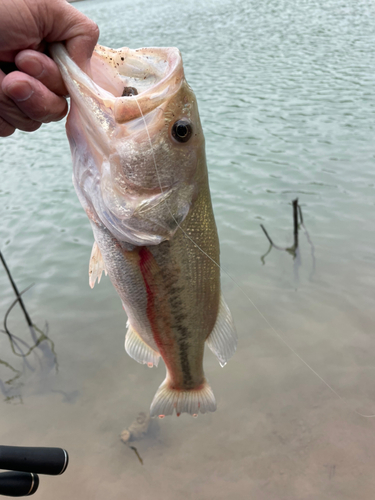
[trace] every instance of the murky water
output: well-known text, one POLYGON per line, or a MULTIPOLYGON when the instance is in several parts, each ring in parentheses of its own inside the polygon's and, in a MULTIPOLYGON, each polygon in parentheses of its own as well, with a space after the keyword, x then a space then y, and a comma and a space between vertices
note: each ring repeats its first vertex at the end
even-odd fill
MULTIPOLYGON (((375 414, 375 300, 374 145, 375 7, 369 0, 326 0, 204 1, 200 2, 89 0, 74 4, 100 24, 102 44, 112 46, 177 46, 182 50, 187 78, 197 95, 206 139, 212 197, 221 243, 223 266, 266 317, 266 321, 231 280, 223 273, 223 291, 234 315, 239 335, 239 351, 223 370, 209 351, 204 366, 218 402, 218 412, 194 419, 186 415, 153 422, 149 435, 135 444, 145 464, 141 465, 133 451, 120 442, 119 435, 141 411, 146 411, 164 375, 163 367, 151 371, 130 359, 123 350, 126 319, 117 296, 107 278, 91 291, 88 285, 88 263, 93 240, 89 224, 71 186, 71 161, 63 123, 49 125, 32 134, 18 133, 0 142, 1 247, 20 289, 36 283, 23 297, 34 322, 42 328, 48 320, 51 343, 44 341, 24 362, 12 353, 7 336, 0 335, 0 374, 0 443, 67 447, 71 460, 67 472, 59 478, 42 477, 39 499, 198 499, 316 500, 374 499, 375 419, 359 416, 375 414), (278 246, 292 246, 292 200, 298 196, 309 236, 300 232, 300 259, 274 248, 264 257, 270 246, 259 225, 263 223, 278 246), (293 352, 291 348, 340 395, 335 395, 293 352), (56 371, 52 346, 59 364, 56 371)), ((8 328, 30 344, 30 336, 18 307, 11 313, 8 328)), ((4 272, 0 271, 0 317, 4 315, 14 297, 4 272)))

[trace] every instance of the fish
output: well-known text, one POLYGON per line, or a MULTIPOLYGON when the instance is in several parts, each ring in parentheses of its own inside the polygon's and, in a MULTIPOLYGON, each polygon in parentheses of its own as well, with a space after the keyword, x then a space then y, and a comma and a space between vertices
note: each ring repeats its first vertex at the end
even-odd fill
POLYGON ((161 356, 166 366, 166 377, 158 389, 151 404, 150 415, 162 417, 168 415, 186 413, 195 416, 216 410, 216 399, 203 371, 204 348, 206 343, 223 367, 236 351, 237 336, 233 318, 221 292, 219 240, 211 201, 205 152, 205 142, 195 95, 186 80, 180 50, 172 47, 163 48, 115 49, 96 45, 89 68, 80 69, 69 56, 63 44, 52 44, 51 53, 59 68, 69 93, 71 102, 66 128, 72 156, 74 188, 92 226, 94 240, 89 267, 89 280, 91 288, 106 273, 117 291, 128 318, 124 349, 132 359, 150 367, 157 366, 161 356))

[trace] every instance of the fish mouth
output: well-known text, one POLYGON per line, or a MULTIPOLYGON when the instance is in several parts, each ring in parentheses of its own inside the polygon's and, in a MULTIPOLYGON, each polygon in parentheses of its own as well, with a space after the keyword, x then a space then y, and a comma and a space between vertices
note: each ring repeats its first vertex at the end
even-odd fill
POLYGON ((163 149, 162 136, 166 129, 165 113, 170 102, 186 84, 180 51, 176 48, 111 49, 100 45, 96 46, 86 73, 77 66, 61 43, 51 45, 51 54, 59 68, 71 99, 71 107, 67 122, 67 131, 73 158, 74 184, 80 200, 87 213, 94 213, 117 239, 137 245, 156 244, 171 238, 190 209, 194 188, 185 181, 177 181, 169 171, 163 171, 163 164, 155 161, 154 148, 159 146, 163 149), (131 163, 126 158, 133 158, 131 163))
POLYGON ((111 49, 101 46, 96 46, 90 67, 94 75, 98 75, 96 79, 97 83, 107 90, 111 89, 112 93, 116 96, 114 111, 115 123, 125 123, 153 111, 157 107, 169 96, 177 92, 184 77, 181 55, 177 48, 144 48, 132 50, 128 48, 118 49, 111 49), (100 69, 104 67, 111 68, 113 72, 107 72, 105 82, 101 78, 102 73, 100 69), (136 100, 132 98, 134 94, 138 96, 136 100))
POLYGON ((70 58, 64 46, 60 43, 51 44, 51 55, 59 67, 70 95, 77 104, 82 112, 84 107, 92 108, 94 103, 102 112, 91 112, 92 118, 102 126, 106 123, 107 133, 109 125, 123 124, 146 115, 155 109, 178 91, 184 78, 181 54, 176 47, 131 49, 127 48, 115 49, 97 45, 93 53, 88 70, 88 74, 81 70, 70 58), (107 116, 103 123, 103 110, 107 116))

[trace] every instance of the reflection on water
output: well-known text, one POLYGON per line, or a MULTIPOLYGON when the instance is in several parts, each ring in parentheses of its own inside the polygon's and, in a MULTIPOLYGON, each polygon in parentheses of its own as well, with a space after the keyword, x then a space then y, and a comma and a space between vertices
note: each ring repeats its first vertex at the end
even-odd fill
POLYGON ((292 201, 293 211, 293 245, 289 247, 281 247, 275 244, 271 238, 263 224, 259 224, 270 244, 267 252, 260 257, 263 265, 265 265, 265 259, 273 248, 280 251, 285 251, 292 255, 294 263, 293 267, 295 282, 299 283, 299 269, 301 265, 301 252, 299 242, 299 232, 301 227, 303 228, 304 234, 309 244, 311 249, 312 267, 310 275, 310 280, 312 280, 314 275, 316 266, 315 253, 315 249, 309 234, 304 223, 302 209, 298 202, 298 198, 292 201))
POLYGON ((4 402, 15 402, 22 403, 22 398, 20 393, 21 387, 21 383, 18 379, 22 376, 22 372, 7 362, 0 359, 0 365, 6 368, 4 380, 0 379, 0 390, 4 397, 4 402))
POLYGON ((13 356, 22 358, 22 369, 16 368, 8 362, 0 359, 0 364, 13 372, 13 376, 8 378, 10 372, 5 371, 4 380, 0 374, 0 389, 4 396, 6 402, 23 402, 22 395, 22 376, 27 379, 27 372, 34 372, 44 377, 50 373, 52 369, 58 371, 57 357, 54 348, 54 343, 48 336, 48 324, 46 324, 44 331, 40 330, 35 324, 28 329, 31 335, 31 345, 9 331, 5 326, 6 330, 0 330, 4 334, 8 335, 10 346, 13 356), (23 348, 19 345, 22 344, 23 348))
MULTIPOLYGON (((188 415, 156 421, 157 432, 152 430, 134 443, 144 465, 119 436, 149 405, 165 374, 162 367, 150 370, 128 358, 123 349, 126 319, 119 300, 107 278, 91 291, 88 285, 88 265, 93 239, 88 222, 71 187, 71 158, 62 123, 48 125, 30 135, 23 133, 1 140, 0 225, 1 250, 10 257, 13 275, 21 291, 33 281, 36 285, 27 292, 27 305, 34 323, 42 325, 47 317, 59 362, 59 371, 23 368, 10 351, 7 335, 0 335, 0 359, 22 373, 22 405, 0 404, 0 442, 6 444, 60 446, 68 450, 72 462, 58 483, 46 479, 38 494, 40 498, 114 498, 200 499, 315 500, 374 499, 375 420, 354 413, 375 414, 375 361, 374 314, 375 307, 374 192, 374 4, 368 0, 271 0, 246 2, 222 0, 196 2, 92 0, 75 4, 100 24, 102 44, 110 46, 178 46, 182 52, 187 78, 196 93, 206 140, 211 191, 221 244, 221 263, 280 335, 344 400, 337 398, 279 339, 231 280, 223 273, 223 292, 234 316, 240 342, 236 355, 223 370, 209 351, 205 357, 205 370, 218 402, 216 413, 192 419, 188 415), (295 271, 296 261, 288 252, 272 250, 262 261, 268 243, 259 223, 264 225, 275 244, 286 249, 294 245, 290 201, 298 197, 308 235, 300 230, 298 276, 295 271)), ((0 312, 2 317, 13 300, 6 277, 0 273, 0 312)), ((25 331, 24 318, 14 309, 9 319, 9 330, 17 335, 25 331)), ((4 382, 17 374, 1 363, 1 377, 4 382)))
POLYGON ((23 298, 23 294, 29 290, 34 285, 31 285, 20 293, 16 284, 13 279, 11 272, 2 253, 0 251, 0 260, 9 280, 15 294, 16 298, 8 308, 4 316, 3 323, 4 330, 0 329, 0 332, 5 334, 8 338, 11 351, 14 357, 22 358, 22 370, 17 368, 4 360, 0 359, 0 365, 5 368, 4 381, 0 371, 0 389, 4 397, 4 402, 23 403, 22 394, 22 377, 25 371, 43 373, 48 375, 52 368, 58 369, 57 357, 55 351, 53 342, 48 336, 48 323, 46 323, 43 331, 36 325, 32 321, 25 305, 23 298), (8 325, 9 317, 13 309, 16 304, 19 304, 24 315, 30 336, 30 340, 26 341, 21 338, 10 331, 8 325), (13 373, 9 379, 9 369, 13 373))

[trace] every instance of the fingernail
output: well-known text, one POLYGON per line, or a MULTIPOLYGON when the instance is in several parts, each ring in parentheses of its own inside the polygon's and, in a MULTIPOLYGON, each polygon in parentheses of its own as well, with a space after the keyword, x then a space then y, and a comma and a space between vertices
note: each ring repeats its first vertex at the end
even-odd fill
POLYGON ((3 89, 7 96, 12 98, 14 100, 20 102, 25 101, 31 97, 34 92, 30 85, 26 82, 16 82, 12 84, 3 89))
POLYGON ((31 60, 31 64, 32 63, 30 68, 29 69, 29 74, 34 77, 37 78, 41 77, 44 71, 44 68, 42 64, 36 59, 31 60))
POLYGON ((25 72, 29 74, 31 76, 35 78, 40 78, 44 72, 44 67, 40 61, 36 58, 25 54, 26 55, 21 55, 17 60, 17 65, 21 65, 21 70, 26 70, 25 72))

